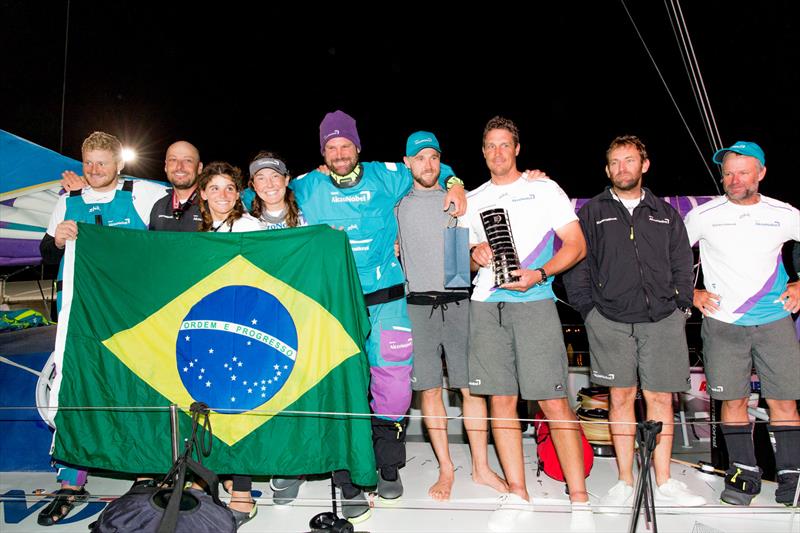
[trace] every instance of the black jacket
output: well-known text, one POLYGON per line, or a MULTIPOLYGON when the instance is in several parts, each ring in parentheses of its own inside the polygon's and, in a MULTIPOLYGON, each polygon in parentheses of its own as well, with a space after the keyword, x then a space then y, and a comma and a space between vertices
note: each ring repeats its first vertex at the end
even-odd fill
POLYGON ((200 195, 198 191, 192 198, 192 203, 176 210, 173 209, 173 189, 169 188, 165 196, 157 201, 152 207, 150 218, 149 230, 162 231, 177 231, 190 232, 199 231, 199 227, 202 220, 198 203, 200 195))
POLYGON ((594 306, 609 320, 626 323, 660 321, 679 308, 691 307, 693 290, 692 270, 693 256, 684 223, 678 211, 645 188, 645 196, 631 216, 623 204, 613 197, 609 187, 581 208, 578 215, 587 243, 587 257, 564 276, 569 301, 585 318, 594 306))

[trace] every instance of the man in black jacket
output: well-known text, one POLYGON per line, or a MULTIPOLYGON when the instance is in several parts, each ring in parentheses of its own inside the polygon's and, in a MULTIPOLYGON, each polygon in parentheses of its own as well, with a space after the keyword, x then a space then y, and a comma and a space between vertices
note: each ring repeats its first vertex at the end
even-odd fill
MULTIPOLYGON (((672 393, 689 389, 689 366, 685 327, 686 313, 691 309, 693 292, 692 273, 693 256, 682 219, 675 209, 642 186, 642 176, 651 166, 644 145, 636 136, 621 136, 613 140, 606 153, 606 172, 612 185, 584 205, 578 214, 587 244, 587 257, 565 276, 569 300, 583 316, 591 349, 592 382, 610 387, 610 422, 635 423, 634 406, 638 378, 647 406, 647 418, 664 423, 653 458, 657 487, 654 491, 655 502, 670 505, 703 505, 705 500, 689 491, 684 484, 671 478, 669 469, 673 432, 672 393)), ((631 505, 633 490, 633 459, 635 424, 611 425, 620 479, 601 500, 600 505, 610 507, 631 505)))
POLYGON ((202 221, 198 204, 199 194, 197 190, 197 179, 203 167, 198 149, 190 143, 185 141, 177 141, 168 147, 165 159, 165 174, 173 188, 167 190, 167 195, 155 203, 151 212, 149 230, 186 231, 198 231, 199 225, 202 221))

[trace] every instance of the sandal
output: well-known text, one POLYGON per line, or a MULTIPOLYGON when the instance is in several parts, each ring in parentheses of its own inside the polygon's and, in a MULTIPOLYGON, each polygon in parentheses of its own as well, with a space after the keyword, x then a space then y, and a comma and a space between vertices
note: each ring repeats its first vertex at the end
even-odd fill
POLYGON ((73 508, 86 503, 90 495, 84 488, 78 490, 62 488, 54 492, 54 498, 39 514, 37 518, 37 523, 42 526, 50 526, 58 523, 69 515, 73 508))
POLYGON ((228 508, 233 514, 236 524, 237 530, 243 525, 251 520, 256 516, 258 511, 258 507, 257 503, 253 500, 252 502, 253 506, 249 513, 244 511, 240 511, 228 508))

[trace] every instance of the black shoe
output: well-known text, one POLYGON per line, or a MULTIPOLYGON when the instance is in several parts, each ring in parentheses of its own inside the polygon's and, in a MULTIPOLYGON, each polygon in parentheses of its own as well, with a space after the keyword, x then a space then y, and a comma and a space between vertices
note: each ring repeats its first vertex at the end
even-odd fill
POLYGON ((143 479, 139 480, 136 480, 132 485, 130 490, 140 488, 144 489, 147 488, 155 488, 158 484, 155 479, 143 479))
POLYGON ((50 526, 58 523, 67 517, 74 507, 85 504, 88 500, 90 494, 83 488, 77 490, 73 489, 62 489, 57 490, 54 494, 55 498, 40 512, 37 518, 37 523, 42 526, 50 526))
POLYGON ((798 482, 800 478, 800 470, 794 469, 789 470, 783 470, 779 471, 777 477, 778 487, 775 493, 775 498, 776 502, 789 506, 793 505, 798 482))
POLYGON ((397 500, 403 495, 403 485, 398 471, 395 468, 392 477, 391 474, 387 475, 390 479, 385 479, 383 470, 379 470, 379 474, 377 488, 378 495, 383 500, 390 502, 397 500))
POLYGON ((723 502, 733 505, 741 505, 745 506, 750 505, 751 501, 760 493, 761 487, 761 477, 762 471, 759 467, 744 465, 737 463, 733 463, 726 473, 725 480, 725 487, 722 492, 720 497, 723 502))
POLYGON ((233 515, 236 523, 237 530, 243 525, 253 519, 257 514, 258 510, 258 506, 256 502, 252 501, 253 506, 250 512, 239 511, 234 509, 229 509, 233 515))

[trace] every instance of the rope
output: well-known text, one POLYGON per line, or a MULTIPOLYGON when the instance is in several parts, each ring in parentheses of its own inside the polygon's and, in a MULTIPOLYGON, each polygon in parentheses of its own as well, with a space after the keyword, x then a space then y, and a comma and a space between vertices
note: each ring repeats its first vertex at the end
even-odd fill
MULTIPOLYGON (((209 410, 221 414, 234 414, 254 416, 307 416, 322 417, 365 418, 400 419, 404 418, 421 420, 426 418, 435 419, 516 422, 525 422, 529 423, 542 422, 561 424, 583 424, 637 426, 637 422, 615 422, 600 420, 559 419, 539 418, 529 418, 451 415, 430 415, 370 413, 342 412, 334 411, 304 411, 288 410, 278 411, 255 409, 251 410, 241 409, 216 409, 209 406, 209 410)), ((67 406, 59 405, 58 407, 42 406, 44 409, 71 411, 169 411, 169 406, 127 406, 123 407, 109 406, 67 406)), ((665 426, 701 426, 722 425, 728 423, 721 421, 712 421, 703 419, 702 421, 673 422, 663 422, 665 426)), ((764 420, 756 419, 753 423, 793 425, 797 421, 791 420, 764 420)), ((23 410, 38 410, 40 406, 1 406, 0 411, 23 410)), ((183 406, 178 407, 182 410, 188 412, 191 408, 183 406)))
POLYGON ((620 1, 632 25, 655 69, 672 103, 675 108, 705 167, 714 184, 718 194, 721 194, 718 187, 716 179, 713 172, 707 162, 700 147, 670 89, 664 77, 631 14, 624 0, 620 1))

